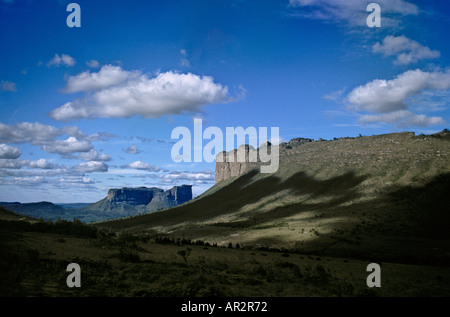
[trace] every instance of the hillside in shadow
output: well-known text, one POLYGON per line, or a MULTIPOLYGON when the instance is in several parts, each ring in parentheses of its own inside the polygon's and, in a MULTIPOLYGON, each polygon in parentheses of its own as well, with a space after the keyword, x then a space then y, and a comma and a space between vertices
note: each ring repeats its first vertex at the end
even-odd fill
POLYGON ((444 174, 436 177, 422 186, 392 186, 381 195, 367 199, 361 196, 359 188, 368 176, 359 176, 354 173, 348 173, 325 180, 316 180, 303 172, 299 172, 284 180, 273 175, 254 180, 257 172, 253 171, 244 175, 210 195, 181 206, 166 211, 98 224, 99 227, 128 232, 196 239, 225 244, 231 242, 243 245, 287 249, 305 253, 406 262, 442 264, 447 263, 450 256, 450 213, 448 207, 450 203, 450 174, 444 174), (281 199, 285 199, 283 204, 275 205, 281 199), (275 206, 266 210, 264 206, 275 206))
MULTIPOLYGON (((210 195, 185 205, 162 212, 144 215, 130 218, 111 221, 101 224, 116 229, 124 229, 133 228, 133 231, 150 227, 169 226, 185 222, 197 222, 233 213, 246 205, 255 203, 278 192, 288 190, 291 195, 307 194, 314 198, 323 197, 333 197, 332 201, 323 204, 307 205, 312 208, 323 208, 328 205, 339 204, 351 200, 357 196, 356 187, 366 178, 349 173, 324 181, 315 180, 300 171, 284 181, 273 175, 251 182, 252 178, 257 175, 257 171, 251 171, 230 184, 210 195)), ((298 212, 298 205, 293 205, 283 211, 271 212, 253 219, 255 224, 263 222, 272 218, 278 218, 288 216, 298 212)), ((232 226, 244 226, 245 221, 226 224, 232 226)))

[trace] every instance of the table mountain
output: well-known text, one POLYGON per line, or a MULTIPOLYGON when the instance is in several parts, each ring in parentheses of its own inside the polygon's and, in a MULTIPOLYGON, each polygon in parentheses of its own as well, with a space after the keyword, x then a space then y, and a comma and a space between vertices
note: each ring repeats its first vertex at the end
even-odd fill
POLYGON ((86 213, 88 212, 106 216, 109 218, 129 216, 151 212, 176 206, 184 203, 192 199, 192 185, 177 186, 165 191, 162 189, 154 187, 149 188, 145 187, 131 188, 110 189, 106 198, 99 201, 80 210, 81 213, 86 213))

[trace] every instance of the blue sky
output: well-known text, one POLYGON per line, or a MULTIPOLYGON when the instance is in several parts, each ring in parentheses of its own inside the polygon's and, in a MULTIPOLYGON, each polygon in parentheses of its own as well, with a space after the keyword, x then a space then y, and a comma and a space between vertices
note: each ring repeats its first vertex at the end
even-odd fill
POLYGON ((450 8, 446 0, 426 1, 407 0, 347 1, 317 0, 251 1, 244 0, 202 1, 126 1, 0 0, 0 201, 93 202, 105 197, 108 189, 127 186, 153 186, 165 188, 183 184, 193 184, 194 195, 199 194, 214 184, 214 163, 174 162, 171 157, 172 130, 182 125, 193 131, 193 118, 202 118, 204 127, 279 127, 281 142, 299 137, 332 139, 336 137, 367 135, 406 131, 429 134, 450 127, 450 43, 448 39, 450 8), (371 2, 379 3, 381 10, 381 28, 368 28, 366 6, 371 2), (81 8, 81 27, 68 27, 66 6, 75 1, 81 8))

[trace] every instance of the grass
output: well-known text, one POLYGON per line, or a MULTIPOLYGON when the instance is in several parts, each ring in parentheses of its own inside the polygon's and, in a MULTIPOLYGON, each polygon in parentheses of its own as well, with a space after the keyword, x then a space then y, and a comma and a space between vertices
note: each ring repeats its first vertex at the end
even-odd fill
POLYGON ((296 152, 291 155, 282 152, 280 169, 276 174, 264 175, 251 171, 239 177, 221 182, 199 197, 184 205, 160 212, 89 225, 70 222, 38 222, 0 210, 0 282, 0 294, 6 296, 273 296, 450 296, 450 212, 450 144, 448 136, 416 137, 406 133, 322 142, 311 142, 284 150, 296 152), (65 267, 72 261, 82 266, 82 288, 67 289, 65 267), (365 281, 367 264, 375 262, 382 266, 382 288, 367 288, 365 281))
POLYGON ((286 297, 309 296, 450 296, 450 272, 447 268, 401 264, 382 262, 382 287, 376 289, 366 287, 368 261, 360 260, 282 252, 254 249, 218 247, 208 247, 197 245, 162 244, 141 236, 120 236, 99 233, 97 238, 80 238, 52 233, 40 233, 25 231, 15 231, 15 237, 2 240, 1 281, 0 296, 52 296, 163 297, 210 296, 233 297, 260 297, 281 296, 286 297), (67 277, 66 266, 70 263, 78 263, 81 268, 81 288, 68 288, 65 282, 67 277))
POLYGON ((283 181, 271 176, 254 181, 250 181, 254 174, 250 173, 212 194, 189 204, 163 212, 99 224, 98 227, 127 232, 145 232, 151 235, 165 234, 175 238, 186 237, 208 241, 226 246, 230 242, 248 246, 264 245, 268 247, 292 249, 301 252, 311 252, 335 256, 342 254, 359 258, 370 259, 375 253, 377 259, 411 263, 415 260, 425 264, 427 258, 430 264, 450 263, 450 248, 449 237, 450 216, 448 209, 450 198, 446 193, 450 192, 450 174, 441 175, 422 186, 396 186, 375 198, 361 199, 357 187, 366 179, 350 173, 327 180, 318 181, 307 176, 303 173, 298 173, 283 181), (288 192, 306 194, 310 199, 292 200, 291 204, 277 205, 272 209, 268 208, 262 212, 248 210, 248 205, 265 197, 268 190, 275 192, 288 192), (438 251, 433 250, 436 245, 440 246, 438 251), (235 197, 232 201, 225 197, 235 197))

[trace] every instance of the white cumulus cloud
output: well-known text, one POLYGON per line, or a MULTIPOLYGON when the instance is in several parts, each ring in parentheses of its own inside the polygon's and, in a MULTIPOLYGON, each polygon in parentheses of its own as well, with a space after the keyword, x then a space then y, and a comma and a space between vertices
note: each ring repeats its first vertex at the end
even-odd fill
POLYGON ((67 121, 85 118, 125 118, 137 115, 149 118, 155 118, 170 114, 179 114, 185 112, 193 112, 198 111, 200 107, 209 104, 214 104, 228 102, 232 100, 228 93, 228 88, 214 82, 213 78, 208 76, 199 76, 191 73, 183 74, 170 71, 159 74, 155 77, 151 78, 146 75, 136 71, 130 72, 116 66, 107 65, 102 67, 98 73, 85 72, 69 78, 66 89, 70 92, 83 91, 87 93, 86 98, 68 102, 49 113, 54 120, 67 121))
POLYGON ((0 168, 13 169, 19 169, 23 167, 24 166, 28 165, 28 161, 21 160, 15 159, 0 159, 0 168))
POLYGON ((55 55, 47 64, 48 67, 52 66, 56 66, 58 67, 62 65, 63 66, 68 66, 66 67, 74 66, 75 64, 75 60, 70 56, 66 54, 60 54, 62 55, 56 54, 55 55))
POLYGON ((94 161, 91 161, 87 162, 83 162, 74 167, 75 170, 79 172, 85 173, 102 172, 107 172, 108 170, 108 165, 103 162, 94 161))
POLYGON ((140 161, 135 161, 123 167, 128 168, 140 170, 151 171, 155 172, 163 170, 160 167, 151 165, 151 164, 140 161))
POLYGON ((0 123, 0 143, 11 143, 15 144, 28 143, 36 146, 40 146, 43 150, 49 153, 56 153, 63 156, 67 156, 74 153, 81 152, 90 152, 93 148, 92 141, 103 139, 108 136, 101 134, 86 135, 75 126, 70 126, 59 128, 37 122, 33 123, 27 122, 17 123, 15 126, 0 123), (67 136, 64 141, 59 138, 67 136))
POLYGON ((446 90, 450 89, 450 71, 442 72, 426 72, 418 69, 404 72, 392 80, 377 79, 354 89, 348 94, 347 98, 351 105, 350 107, 356 110, 364 110, 374 112, 387 112, 406 109, 408 106, 405 102, 407 98, 416 95, 425 90, 446 90))
POLYGON ((70 76, 67 81, 65 92, 72 93, 82 91, 94 91, 104 89, 108 87, 117 85, 122 83, 127 80, 138 77, 139 73, 135 72, 130 72, 122 70, 120 66, 105 65, 97 72, 92 72, 86 71, 81 73, 75 76, 70 76))
POLYGON ((210 171, 191 171, 193 172, 185 171, 170 171, 169 173, 153 175, 148 176, 159 180, 163 184, 194 184, 198 185, 205 184, 210 184, 215 182, 214 172, 210 171))
POLYGON ((10 146, 6 144, 0 144, 0 159, 17 159, 23 153, 18 148, 10 146))
POLYGON ((29 161, 28 165, 30 168, 47 169, 52 169, 59 168, 59 166, 57 164, 48 162, 46 159, 38 159, 40 160, 33 161, 29 161))
POLYGON ((402 125, 427 126, 446 123, 444 119, 440 117, 429 117, 423 114, 415 114, 409 110, 408 99, 427 91, 427 95, 450 90, 450 71, 441 72, 443 71, 426 72, 418 69, 405 72, 390 80, 377 79, 355 88, 347 95, 346 99, 349 110, 373 113, 361 116, 359 121, 363 123, 383 122, 392 123, 399 123, 402 125))
POLYGON ((127 147, 124 151, 129 154, 136 154, 140 153, 140 151, 137 147, 136 145, 130 145, 132 146, 127 147))
POLYGON ((88 161, 110 161, 111 159, 112 158, 108 155, 103 153, 99 153, 99 152, 93 149, 92 149, 88 152, 80 153, 80 156, 83 160, 88 161))
POLYGON ((373 45, 372 49, 374 53, 380 53, 386 56, 397 56, 395 63, 398 64, 406 65, 411 63, 415 63, 423 59, 432 59, 440 57, 440 52, 436 50, 432 50, 427 47, 422 45, 416 41, 410 39, 404 36, 389 36, 391 35, 385 37, 381 43, 377 43, 373 45))
POLYGON ((46 144, 42 146, 42 149, 47 152, 50 153, 67 154, 79 152, 87 152, 93 149, 93 145, 89 141, 83 140, 79 140, 76 138, 71 136, 65 140, 55 140, 50 144, 46 144))
POLYGON ((20 169, 23 167, 27 167, 37 169, 43 169, 47 170, 52 169, 57 169, 62 168, 57 164, 48 162, 46 159, 39 159, 35 161, 26 160, 12 159, 0 159, 0 168, 16 169, 20 169))

